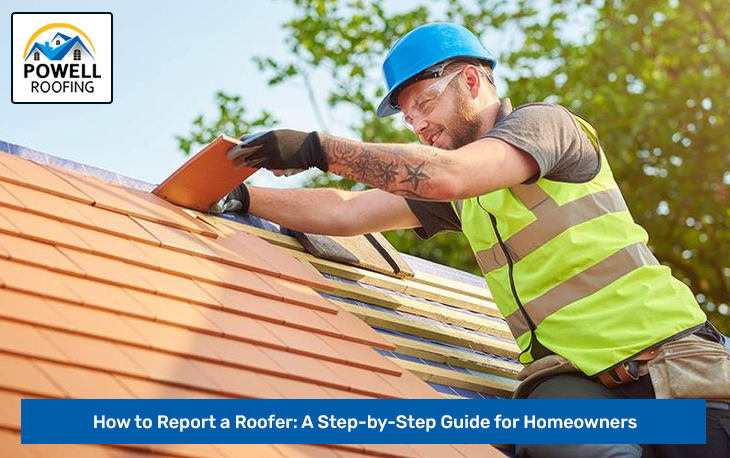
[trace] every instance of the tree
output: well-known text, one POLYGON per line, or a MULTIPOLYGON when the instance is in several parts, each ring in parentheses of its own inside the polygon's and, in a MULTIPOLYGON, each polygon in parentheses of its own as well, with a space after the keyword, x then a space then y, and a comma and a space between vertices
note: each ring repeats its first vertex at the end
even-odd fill
MULTIPOLYGON (((283 84, 293 78, 302 78, 310 92, 314 111, 322 123, 320 109, 308 83, 311 72, 328 71, 334 83, 327 96, 328 109, 347 107, 356 111, 358 120, 349 128, 364 141, 412 142, 417 139, 393 118, 377 119, 374 108, 385 92, 378 69, 390 45, 406 32, 429 21, 446 20, 461 23, 482 37, 499 37, 500 42, 513 44, 500 52, 497 74, 506 84, 514 105, 545 100, 562 104, 594 124, 634 218, 650 233, 650 246, 660 260, 692 288, 710 317, 726 333, 730 333, 730 239, 728 199, 730 192, 730 88, 725 81, 730 72, 730 4, 723 0, 655 0, 584 2, 569 0, 429 1, 411 9, 397 10, 397 2, 354 0, 292 0, 298 14, 283 26, 292 61, 280 62, 265 56, 255 57, 260 69, 271 75, 270 85, 283 84)), ((399 250, 469 271, 479 272, 464 237, 458 234, 442 234, 424 243, 411 231, 395 231, 385 235, 399 250)), ((222 124, 197 118, 194 135, 180 137, 181 148, 216 136, 222 124)), ((321 174, 309 186, 363 187, 355 182, 321 174)), ((228 118, 230 130, 252 124, 228 118)), ((271 125, 271 116, 265 113, 257 122, 261 125, 271 125)), ((237 105, 228 98, 227 114, 237 105)))

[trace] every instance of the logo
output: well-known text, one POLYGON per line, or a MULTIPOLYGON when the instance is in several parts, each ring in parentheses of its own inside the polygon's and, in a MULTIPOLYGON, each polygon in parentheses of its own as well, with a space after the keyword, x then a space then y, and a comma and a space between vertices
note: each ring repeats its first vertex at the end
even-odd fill
POLYGON ((112 13, 12 13, 11 62, 12 103, 112 103, 112 13))

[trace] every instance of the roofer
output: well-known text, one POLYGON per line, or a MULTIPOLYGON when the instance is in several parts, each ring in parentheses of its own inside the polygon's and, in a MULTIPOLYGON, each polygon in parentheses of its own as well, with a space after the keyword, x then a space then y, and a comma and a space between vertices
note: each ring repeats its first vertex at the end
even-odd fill
MULTIPOLYGON (((462 231, 468 239, 499 309, 503 313, 521 351, 518 359, 526 365, 516 397, 541 398, 705 398, 720 401, 707 403, 707 445, 652 447, 653 456, 727 456, 730 445, 726 427, 730 421, 730 359, 722 344, 722 336, 710 325, 689 288, 671 275, 670 269, 659 264, 647 246, 648 234, 632 219, 592 125, 560 105, 544 103, 527 104, 513 109, 509 100, 498 98, 492 74, 497 62, 470 31, 453 23, 432 23, 413 30, 394 44, 382 65, 388 91, 376 112, 381 117, 402 112, 404 123, 417 134, 423 145, 363 143, 314 132, 275 130, 250 136, 228 153, 233 163, 276 170, 317 168, 371 185, 376 189, 356 193, 332 189, 270 189, 240 186, 227 198, 228 208, 234 198, 243 210, 301 232, 346 236, 413 227, 423 239, 444 231, 462 231), (665 352, 671 347, 675 356, 684 352, 690 356, 673 360, 671 368, 664 364, 665 352)), ((638 457, 643 453, 640 445, 516 446, 519 456, 545 456, 638 457)))

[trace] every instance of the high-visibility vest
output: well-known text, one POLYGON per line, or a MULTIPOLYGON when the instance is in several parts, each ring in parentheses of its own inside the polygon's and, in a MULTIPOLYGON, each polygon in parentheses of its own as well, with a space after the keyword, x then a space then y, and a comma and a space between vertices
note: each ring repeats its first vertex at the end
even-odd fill
POLYGON ((647 246, 647 232, 634 222, 615 181, 595 131, 585 120, 573 115, 600 154, 601 167, 597 175, 586 183, 565 183, 542 178, 531 184, 523 184, 452 203, 461 220, 462 230, 469 241, 495 301, 505 318, 521 350, 520 361, 526 364, 551 352, 563 356, 590 377, 631 358, 657 343, 703 324, 706 318, 689 288, 673 277, 668 267, 660 265, 647 246))

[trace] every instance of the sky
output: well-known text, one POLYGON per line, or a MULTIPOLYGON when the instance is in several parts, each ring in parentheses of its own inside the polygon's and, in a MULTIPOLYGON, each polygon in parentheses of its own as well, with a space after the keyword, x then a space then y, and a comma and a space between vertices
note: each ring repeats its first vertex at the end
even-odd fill
MULTIPOLYGON (((179 151, 174 135, 188 133, 195 117, 201 113, 214 115, 214 93, 219 90, 243 96, 245 104, 252 114, 267 108, 287 127, 303 130, 315 130, 317 126, 304 86, 297 82, 272 88, 252 61, 253 56, 263 54, 285 59, 288 53, 283 41, 284 35, 280 26, 294 13, 288 1, 241 1, 209 0, 204 2, 160 0, 149 1, 32 1, 3 0, 0 4, 0 67, 0 109, 0 139, 46 153, 109 170, 152 183, 160 183, 188 158, 179 151), (10 21, 12 12, 50 12, 55 11, 90 11, 113 12, 113 103, 85 105, 55 104, 27 105, 11 103, 10 87, 10 21)), ((286 187, 288 179, 274 179, 267 171, 260 171, 257 182, 286 187)), ((346 124, 331 126, 332 133, 347 134, 346 124)), ((325 83, 314 81, 320 87, 325 83)))

